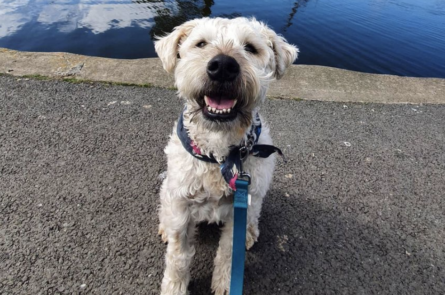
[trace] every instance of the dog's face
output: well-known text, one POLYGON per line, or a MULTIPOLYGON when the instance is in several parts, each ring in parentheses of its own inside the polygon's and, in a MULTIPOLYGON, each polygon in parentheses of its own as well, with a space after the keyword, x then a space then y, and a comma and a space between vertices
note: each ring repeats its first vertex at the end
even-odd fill
POLYGON ((174 72, 179 95, 187 100, 187 106, 194 114, 194 120, 198 120, 203 123, 209 128, 218 128, 236 125, 247 126, 251 123, 253 109, 264 99, 270 80, 281 78, 288 66, 293 63, 297 56, 299 50, 294 46, 289 44, 264 24, 253 19, 237 18, 232 20, 219 18, 205 18, 189 21, 178 27, 170 34, 158 40, 154 45, 166 72, 174 72))

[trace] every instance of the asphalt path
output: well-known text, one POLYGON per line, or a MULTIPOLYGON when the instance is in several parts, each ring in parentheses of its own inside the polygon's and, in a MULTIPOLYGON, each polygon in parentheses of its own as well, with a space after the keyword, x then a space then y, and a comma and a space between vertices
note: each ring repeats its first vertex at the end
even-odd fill
MULTIPOLYGON (((158 294, 162 277, 165 247, 157 236, 159 176, 166 168, 163 150, 182 105, 172 90, 107 85, 98 83, 76 84, 58 81, 42 81, 0 76, 0 294, 158 294)), ((278 162, 273 184, 264 205, 260 225, 261 234, 258 242, 247 254, 245 277, 245 294, 445 294, 445 105, 396 105, 270 100, 261 108, 271 127, 276 145, 282 148, 288 159, 288 163, 278 162)), ((191 294, 209 294, 212 268, 219 236, 218 225, 199 225, 196 252, 189 289, 191 294)))

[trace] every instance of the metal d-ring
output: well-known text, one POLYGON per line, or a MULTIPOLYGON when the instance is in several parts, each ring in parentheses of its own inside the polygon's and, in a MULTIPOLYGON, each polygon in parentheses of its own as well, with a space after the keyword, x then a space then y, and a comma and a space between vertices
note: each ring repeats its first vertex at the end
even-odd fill
POLYGON ((247 158, 254 144, 254 140, 253 136, 249 135, 247 140, 244 145, 241 146, 239 150, 240 152, 240 157, 241 161, 245 161, 247 158))

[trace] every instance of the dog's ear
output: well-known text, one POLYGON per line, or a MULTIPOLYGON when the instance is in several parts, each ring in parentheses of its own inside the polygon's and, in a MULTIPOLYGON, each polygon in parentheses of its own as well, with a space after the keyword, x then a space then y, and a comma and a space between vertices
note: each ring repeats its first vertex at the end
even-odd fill
POLYGON ((163 37, 156 37, 157 41, 155 41, 155 49, 158 55, 162 62, 164 68, 168 73, 172 73, 176 65, 177 61, 179 57, 179 46, 188 36, 197 23, 197 20, 192 20, 174 28, 174 30, 169 34, 163 37))
POLYGON ((278 35, 271 29, 267 28, 266 33, 267 37, 271 43, 271 46, 274 52, 275 58, 275 71, 274 75, 276 79, 280 79, 284 74, 287 68, 297 59, 299 51, 297 47, 293 45, 288 43, 284 37, 278 35))

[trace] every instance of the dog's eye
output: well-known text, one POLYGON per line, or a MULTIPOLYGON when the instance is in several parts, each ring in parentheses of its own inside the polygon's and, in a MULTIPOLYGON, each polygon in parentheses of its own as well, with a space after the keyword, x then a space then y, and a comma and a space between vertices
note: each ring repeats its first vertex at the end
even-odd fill
POLYGON ((251 44, 246 44, 244 47, 244 48, 246 51, 251 53, 254 54, 258 53, 255 47, 251 44))
POLYGON ((198 43, 197 42, 196 47, 201 48, 202 48, 206 45, 208 44, 204 41, 202 41, 198 43))

